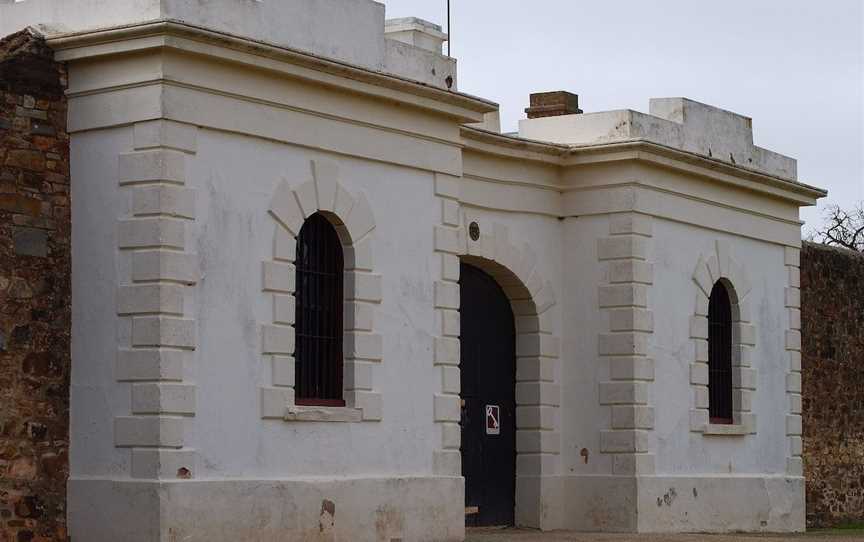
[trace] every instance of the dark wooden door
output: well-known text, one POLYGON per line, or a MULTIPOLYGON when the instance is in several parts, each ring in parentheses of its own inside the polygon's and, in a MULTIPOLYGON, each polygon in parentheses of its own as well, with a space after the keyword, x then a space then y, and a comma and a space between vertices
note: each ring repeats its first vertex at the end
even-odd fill
POLYGON ((494 279, 482 271, 469 265, 461 264, 461 387, 462 409, 462 469, 466 487, 466 526, 514 525, 515 489, 515 333, 514 319, 508 298, 494 279))

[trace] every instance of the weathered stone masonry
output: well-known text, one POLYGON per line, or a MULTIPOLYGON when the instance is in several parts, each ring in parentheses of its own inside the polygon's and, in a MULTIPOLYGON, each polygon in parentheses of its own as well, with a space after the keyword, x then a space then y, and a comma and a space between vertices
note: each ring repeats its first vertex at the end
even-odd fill
POLYGON ((53 60, 53 54, 40 37, 26 30, 0 40, 0 542, 66 540, 66 481, 68 470, 70 335, 70 254, 69 150, 66 131, 65 68, 53 60))
POLYGON ((801 317, 803 342, 802 346, 804 469, 807 480, 806 490, 808 527, 864 522, 864 256, 853 252, 806 243, 801 252, 801 317))

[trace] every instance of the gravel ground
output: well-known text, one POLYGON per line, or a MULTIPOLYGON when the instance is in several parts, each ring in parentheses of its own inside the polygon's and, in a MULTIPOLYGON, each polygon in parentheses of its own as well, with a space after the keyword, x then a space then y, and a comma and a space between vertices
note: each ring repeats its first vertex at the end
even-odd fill
POLYGON ((806 542, 810 541, 843 542, 864 542, 864 533, 835 531, 827 532, 815 532, 799 535, 766 535, 744 534, 722 535, 693 534, 679 535, 586 534, 569 532, 560 532, 540 533, 536 531, 513 529, 468 529, 466 542, 662 542, 779 542, 788 540, 806 542))

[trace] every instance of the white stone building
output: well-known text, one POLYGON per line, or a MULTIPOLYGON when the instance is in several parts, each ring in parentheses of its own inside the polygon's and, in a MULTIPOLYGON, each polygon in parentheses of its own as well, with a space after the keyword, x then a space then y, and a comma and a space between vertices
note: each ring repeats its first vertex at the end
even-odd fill
POLYGON ((682 98, 652 99, 648 115, 630 110, 579 114, 566 95, 541 96, 516 134, 498 134, 496 103, 456 92, 456 61, 441 55, 441 30, 419 19, 385 21, 383 5, 369 0, 0 0, 0 36, 37 24, 60 60, 68 62, 73 214, 73 313, 69 524, 75 542, 329 540, 340 541, 461 541, 466 522, 594 531, 798 531, 804 528, 800 401, 799 210, 826 193, 797 181, 795 160, 753 145, 751 119, 682 98))

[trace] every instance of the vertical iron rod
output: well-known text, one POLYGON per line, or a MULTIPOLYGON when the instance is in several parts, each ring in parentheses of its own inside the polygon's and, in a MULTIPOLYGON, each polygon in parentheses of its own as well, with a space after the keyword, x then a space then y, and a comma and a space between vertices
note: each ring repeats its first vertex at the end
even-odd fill
POLYGON ((447 56, 451 57, 452 32, 451 23, 451 19, 450 0, 446 0, 447 14, 447 56))

